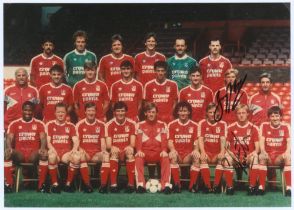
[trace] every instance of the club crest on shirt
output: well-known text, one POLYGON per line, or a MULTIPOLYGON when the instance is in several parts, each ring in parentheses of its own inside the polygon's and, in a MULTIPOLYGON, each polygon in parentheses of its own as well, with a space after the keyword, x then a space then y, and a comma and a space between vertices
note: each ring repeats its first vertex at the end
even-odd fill
POLYGON ((193 133, 194 129, 193 127, 189 127, 188 133, 189 132, 191 135, 193 133))
POLYGON ((201 98, 205 98, 205 92, 201 92, 201 98))
POLYGON ((207 126, 206 131, 209 131, 209 128, 207 126))
POLYGON ((88 130, 85 128, 83 128, 83 132, 86 132, 88 130))
POLYGON ((219 65, 220 68, 223 68, 224 66, 224 62, 221 62, 219 65))
POLYGON ((170 90, 170 86, 167 86, 166 88, 166 92, 169 93, 170 93, 171 89, 170 90))
POLYGON ((190 92, 189 94, 187 94, 188 97, 192 97, 191 96, 190 92))
POLYGON ((146 61, 147 60, 143 59, 142 62, 145 63, 146 61))
POLYGON ((216 133, 220 133, 221 128, 220 127, 216 127, 216 133))
POLYGON ((51 93, 50 89, 49 91, 47 91, 48 94, 52 94, 51 93))
POLYGON ((109 64, 112 65, 113 63, 113 61, 110 61, 109 64))
POLYGON ((100 91, 100 86, 97 85, 96 87, 96 91, 100 91))
POLYGON ((132 86, 132 91, 136 91, 136 86, 132 86))
POLYGON ((70 132, 70 128, 69 127, 65 127, 65 132, 68 133, 70 132))
POLYGON ((270 131, 267 132, 269 136, 271 133, 270 131))
POLYGON ((61 93, 62 96, 65 96, 66 95, 66 91, 64 90, 62 90, 61 93))
POLYGON ((95 131, 96 129, 96 133, 100 133, 100 127, 96 127, 95 131))
POLYGON ((184 66, 187 67, 188 67, 188 63, 184 63, 184 66))
POLYGON ((28 93, 28 97, 32 97, 32 94, 30 93, 28 93))
POLYGON ((39 62, 39 65, 43 65, 43 62, 39 62))
POLYGON ((55 61, 53 61, 52 64, 53 65, 57 64, 57 62, 55 61))
POLYGON ((121 91, 122 89, 123 88, 119 87, 118 90, 121 91))
POLYGON ((82 90, 85 91, 86 89, 86 87, 83 87, 82 90))
POLYGON ((19 127, 18 125, 18 129, 22 129, 22 128, 21 124, 19 127))
POLYGON ((156 92, 158 90, 155 88, 153 88, 153 92, 156 92))
POLYGON ((279 133, 279 134, 282 138, 284 135, 284 130, 280 130, 279 133))
POLYGON ((179 132, 179 128, 176 128, 175 131, 178 132, 179 132))
POLYGON ((272 98, 271 103, 272 104, 276 103, 275 102, 272 98))
POLYGON ((125 126, 125 132, 129 132, 130 130, 129 126, 125 126))
POLYGON ((32 125, 32 130, 37 130, 37 125, 35 124, 32 125))

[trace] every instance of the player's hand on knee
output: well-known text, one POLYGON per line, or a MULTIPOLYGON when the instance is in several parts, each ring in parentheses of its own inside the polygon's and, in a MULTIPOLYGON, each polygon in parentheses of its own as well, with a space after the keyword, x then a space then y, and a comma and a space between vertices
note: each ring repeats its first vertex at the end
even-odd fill
POLYGON ((199 152, 200 151, 194 150, 192 152, 192 156, 194 160, 199 159, 201 156, 199 152))
POLYGON ((135 156, 137 157, 141 157, 141 158, 145 157, 145 155, 140 149, 136 154, 135 156))
POLYGON ((286 160, 291 160, 291 156, 290 152, 286 152, 282 154, 283 159, 286 160))
POLYGON ((45 149, 39 149, 38 153, 39 153, 41 159, 44 160, 42 159, 47 159, 48 157, 48 151, 45 149))
POLYGON ((168 153, 166 151, 162 151, 160 154, 160 157, 168 157, 168 153))
POLYGON ((111 155, 116 154, 118 154, 120 151, 118 147, 114 146, 112 146, 110 151, 111 155))
POLYGON ((126 155, 133 155, 134 153, 134 148, 130 146, 127 146, 127 148, 126 146, 124 150, 126 155))
POLYGON ((203 154, 202 152, 200 157, 201 161, 207 161, 208 156, 207 155, 204 151, 203 154))
POLYGON ((5 159, 7 160, 11 159, 12 153, 13 153, 13 149, 11 147, 10 149, 6 149, 5 152, 5 159))
POLYGON ((170 151, 168 155, 170 159, 177 159, 178 153, 176 150, 171 150, 173 151, 170 151))

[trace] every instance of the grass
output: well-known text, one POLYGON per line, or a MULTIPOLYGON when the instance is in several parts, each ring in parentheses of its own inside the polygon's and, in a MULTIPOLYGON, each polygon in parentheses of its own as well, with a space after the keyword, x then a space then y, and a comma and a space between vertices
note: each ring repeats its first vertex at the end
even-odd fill
POLYGON ((238 191, 232 196, 228 196, 224 194, 207 194, 199 193, 193 194, 187 191, 184 191, 180 194, 175 194, 167 195, 159 193, 151 194, 152 193, 140 194, 127 194, 122 192, 118 194, 101 194, 96 191, 91 194, 85 194, 82 192, 54 194, 41 194, 31 190, 24 190, 18 193, 5 194, 4 199, 4 203, 5 207, 291 207, 291 198, 283 196, 281 191, 272 192, 268 192, 263 196, 247 196, 245 191, 238 191))

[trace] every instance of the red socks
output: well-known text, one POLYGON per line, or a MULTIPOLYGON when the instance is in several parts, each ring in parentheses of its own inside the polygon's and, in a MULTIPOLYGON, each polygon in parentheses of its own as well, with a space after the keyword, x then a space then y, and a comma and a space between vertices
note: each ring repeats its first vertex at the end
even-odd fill
POLYGON ((72 182, 75 176, 77 168, 78 168, 80 167, 71 163, 69 163, 68 170, 67 178, 66 183, 68 185, 70 185, 72 182))
POLYGON ((211 188, 210 179, 210 172, 208 164, 201 164, 200 167, 201 175, 205 185, 206 185, 207 188, 211 188))
POLYGON ((128 185, 130 186, 134 186, 135 184, 135 160, 130 160, 132 161, 126 161, 126 167, 128 179, 128 185))
POLYGON ((118 167, 118 161, 116 160, 110 160, 110 176, 111 186, 116 186, 117 184, 118 167))
POLYGON ((90 184, 90 180, 88 166, 87 162, 81 162, 80 167, 80 171, 81 177, 84 183, 84 184, 89 186, 90 184))
POLYGON ((108 181, 110 167, 110 163, 102 163, 100 171, 101 182, 101 186, 106 186, 108 181))
POLYGON ((170 164, 171 170, 171 174, 173 178, 174 182, 174 184, 180 186, 180 169, 178 164, 170 164))
POLYGON ((49 164, 48 169, 49 167, 49 172, 51 179, 51 184, 53 185, 57 185, 58 183, 57 173, 57 169, 58 165, 56 164, 49 164))
POLYGON ((200 169, 197 167, 192 165, 190 169, 190 178, 189 189, 192 189, 193 185, 196 184, 198 176, 200 169))
POLYGON ((259 168, 258 170, 258 165, 253 165, 251 170, 250 168, 249 171, 249 186, 251 187, 255 187, 256 185, 257 180, 258 176, 259 168))
POLYGON ((223 166, 219 164, 218 164, 215 169, 215 173, 214 186, 219 186, 222 176, 223 172, 223 166))
POLYGON ((263 188, 261 189, 265 190, 265 186, 267 173, 267 166, 265 165, 261 165, 260 163, 259 168, 259 185, 263 188))
POLYGON ((48 161, 45 161, 39 160, 39 172, 38 170, 39 174, 38 187, 38 189, 41 188, 42 184, 46 183, 45 182, 48 171, 48 161))
POLYGON ((233 182, 234 168, 232 167, 228 167, 224 169, 224 174, 226 182, 226 186, 229 188, 233 187, 233 182))
POLYGON ((284 172, 285 182, 287 187, 291 187, 291 166, 289 165, 285 165, 284 168, 284 172))
POLYGON ((6 180, 6 184, 11 185, 13 185, 13 180, 12 169, 13 171, 12 165, 12 161, 10 160, 5 160, 4 163, 4 175, 6 180))

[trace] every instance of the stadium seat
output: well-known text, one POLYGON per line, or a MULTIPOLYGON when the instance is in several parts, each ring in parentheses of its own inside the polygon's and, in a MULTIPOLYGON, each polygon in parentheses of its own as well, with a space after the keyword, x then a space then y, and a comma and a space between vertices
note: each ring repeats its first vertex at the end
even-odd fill
POLYGON ((255 58, 252 62, 253 65, 262 65, 262 61, 256 58, 256 60, 255 58))
POLYGON ((257 54, 258 52, 259 51, 255 48, 251 48, 247 51, 251 54, 257 54))
POLYGON ((289 57, 286 61, 286 64, 289 65, 291 64, 291 61, 289 57))
POLYGON ((268 53, 270 54, 267 54, 267 59, 276 59, 278 57, 274 54, 272 53, 268 53))
POLYGON ((285 54, 279 54, 278 57, 278 59, 286 59, 284 60, 288 59, 288 56, 285 54))
POLYGON ((290 54, 290 49, 288 48, 281 48, 281 53, 284 54, 290 54))
POLYGON ((251 65, 251 60, 249 60, 245 58, 246 59, 242 59, 241 64, 244 65, 251 65))
POLYGON ((263 63, 265 65, 273 65, 273 61, 268 59, 265 59, 263 63))
POLYGON ((272 48, 270 51, 270 53, 275 54, 279 54, 280 52, 280 50, 275 48, 272 48))
POLYGON ((266 58, 265 54, 258 53, 256 56, 257 59, 265 59, 266 58))
POLYGON ((265 48, 260 48, 259 51, 259 53, 264 54, 268 54, 269 52, 269 50, 265 48))
POLYGON ((238 51, 234 53, 234 56, 237 57, 243 57, 245 53, 240 51, 238 51))
POLYGON ((277 65, 284 65, 285 64, 284 60, 278 59, 274 61, 274 64, 277 65))
POLYGON ((239 64, 241 60, 239 57, 232 57, 231 60, 232 64, 239 64))
POLYGON ((254 59, 255 57, 255 55, 250 53, 247 53, 245 56, 246 59, 254 59))

